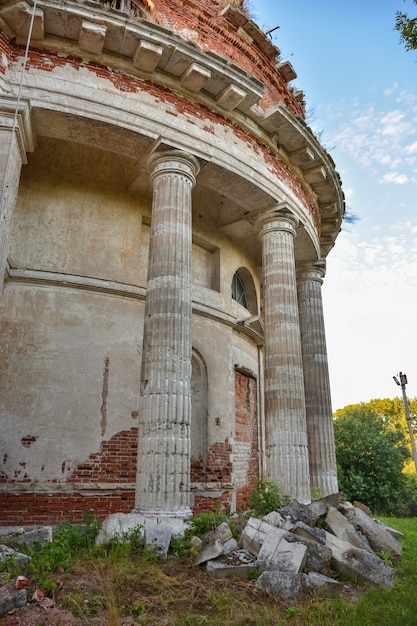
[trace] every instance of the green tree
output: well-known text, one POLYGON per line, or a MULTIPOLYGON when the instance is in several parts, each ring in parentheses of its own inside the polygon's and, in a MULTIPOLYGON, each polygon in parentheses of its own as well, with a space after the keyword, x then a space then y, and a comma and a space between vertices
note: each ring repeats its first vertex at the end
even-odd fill
MULTIPOLYGON (((417 17, 412 18, 407 14, 400 11, 396 12, 395 28, 400 34, 400 38, 401 42, 405 45, 406 50, 417 50, 417 17)), ((414 3, 417 4, 417 0, 413 0, 414 3)))
POLYGON ((372 403, 362 403, 348 406, 335 412, 335 436, 339 486, 349 500, 357 500, 367 504, 375 513, 394 514, 405 514, 408 504, 407 476, 403 473, 404 462, 410 457, 403 431, 390 416, 382 414, 372 403))

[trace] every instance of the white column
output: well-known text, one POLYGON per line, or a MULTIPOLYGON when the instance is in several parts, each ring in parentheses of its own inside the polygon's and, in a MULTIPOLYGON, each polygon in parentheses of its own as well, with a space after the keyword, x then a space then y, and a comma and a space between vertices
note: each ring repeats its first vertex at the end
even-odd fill
POLYGON ((258 221, 260 228, 259 236, 262 242, 263 286, 265 330, 265 414, 268 476, 280 484, 283 494, 293 497, 302 502, 310 502, 310 486, 303 372, 297 294, 294 249, 294 240, 296 233, 297 220, 290 212, 283 210, 276 210, 264 216, 258 221))
POLYGON ((0 298, 3 288, 10 243, 10 238, 13 222, 13 214, 17 198, 22 164, 27 163, 26 156, 26 150, 34 150, 32 131, 30 125, 28 111, 25 105, 21 104, 17 112, 13 108, 17 105, 11 101, 4 101, 0 99, 0 298))
POLYGON ((302 264, 297 270, 299 311, 302 345, 306 406, 307 428, 309 448, 310 476, 311 488, 318 488, 325 495, 338 492, 336 459, 329 375, 321 288, 325 271, 325 260, 302 264))
POLYGON ((186 518, 191 516, 190 501, 190 447, 192 339, 191 334, 192 308, 191 289, 192 213, 191 193, 200 166, 195 158, 179 151, 172 151, 154 156, 148 165, 153 186, 153 199, 142 360, 141 383, 142 400, 139 421, 137 478, 135 510, 148 515, 186 518))

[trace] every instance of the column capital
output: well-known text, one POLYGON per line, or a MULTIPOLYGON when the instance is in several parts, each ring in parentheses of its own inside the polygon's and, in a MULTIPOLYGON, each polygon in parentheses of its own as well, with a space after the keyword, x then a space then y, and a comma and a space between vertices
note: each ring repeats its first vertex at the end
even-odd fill
POLYGON ((180 150, 172 150, 165 152, 158 152, 150 157, 147 162, 147 168, 152 181, 159 175, 176 174, 182 175, 190 180, 193 186, 195 185, 197 176, 200 170, 200 166, 198 160, 192 155, 180 150))
POLYGON ((318 282, 322 285, 326 270, 326 259, 317 259, 319 260, 302 262, 296 266, 296 272, 298 281, 313 281, 318 282))
POLYGON ((277 205, 277 207, 259 216, 256 222, 256 226, 259 230, 258 235, 261 240, 267 233, 280 231, 284 231, 296 236, 296 228, 298 227, 299 221, 297 217, 288 208, 277 205))

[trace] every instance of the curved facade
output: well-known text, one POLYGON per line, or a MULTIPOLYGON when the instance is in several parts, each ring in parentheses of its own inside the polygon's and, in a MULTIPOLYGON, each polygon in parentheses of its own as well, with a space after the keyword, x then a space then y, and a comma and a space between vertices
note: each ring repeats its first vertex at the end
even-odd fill
POLYGON ((290 86, 295 71, 246 13, 244 3, 215 0, 122 0, 112 3, 40 0, 34 6, 24 0, 0 1, 0 171, 2 188, 0 234, 1 313, 0 318, 0 524, 56 522, 68 517, 78 522, 87 508, 100 518, 116 511, 183 517, 218 506, 242 508, 261 474, 279 482, 284 493, 306 502, 313 486, 326 494, 337 490, 332 418, 321 295, 326 257, 340 230, 345 202, 334 163, 304 122, 303 94, 290 86))

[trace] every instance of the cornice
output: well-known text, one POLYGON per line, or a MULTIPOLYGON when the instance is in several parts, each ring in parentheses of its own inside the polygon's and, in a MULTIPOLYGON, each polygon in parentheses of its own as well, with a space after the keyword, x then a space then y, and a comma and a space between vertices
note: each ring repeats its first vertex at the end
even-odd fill
MULTIPOLYGON (((260 106, 265 86, 246 72, 217 53, 203 50, 193 42, 185 40, 168 29, 141 17, 132 18, 124 12, 111 9, 97 2, 81 2, 49 0, 39 0, 36 6, 32 35, 32 47, 57 51, 64 39, 66 52, 70 49, 71 53, 98 62, 105 56, 105 64, 113 63, 116 69, 120 58, 131 63, 131 74, 158 84, 167 85, 186 98, 201 102, 245 129, 259 141, 264 137, 267 145, 284 159, 304 185, 317 208, 319 220, 321 254, 325 257, 332 247, 341 227, 345 206, 341 183, 333 161, 301 117, 295 115, 281 101, 265 109, 260 106)), ((25 44, 29 32, 32 6, 24 0, 14 0, 6 3, 0 0, 0 29, 21 44, 25 44)), ((251 32, 259 45, 266 46, 266 40, 257 26, 251 32)), ((286 67, 280 69, 276 69, 290 81, 296 76, 286 67)), ((241 16, 229 7, 230 17, 241 16)), ((250 21, 245 20, 245 29, 249 29, 250 21)), ((269 47, 266 53, 273 54, 269 47)))

